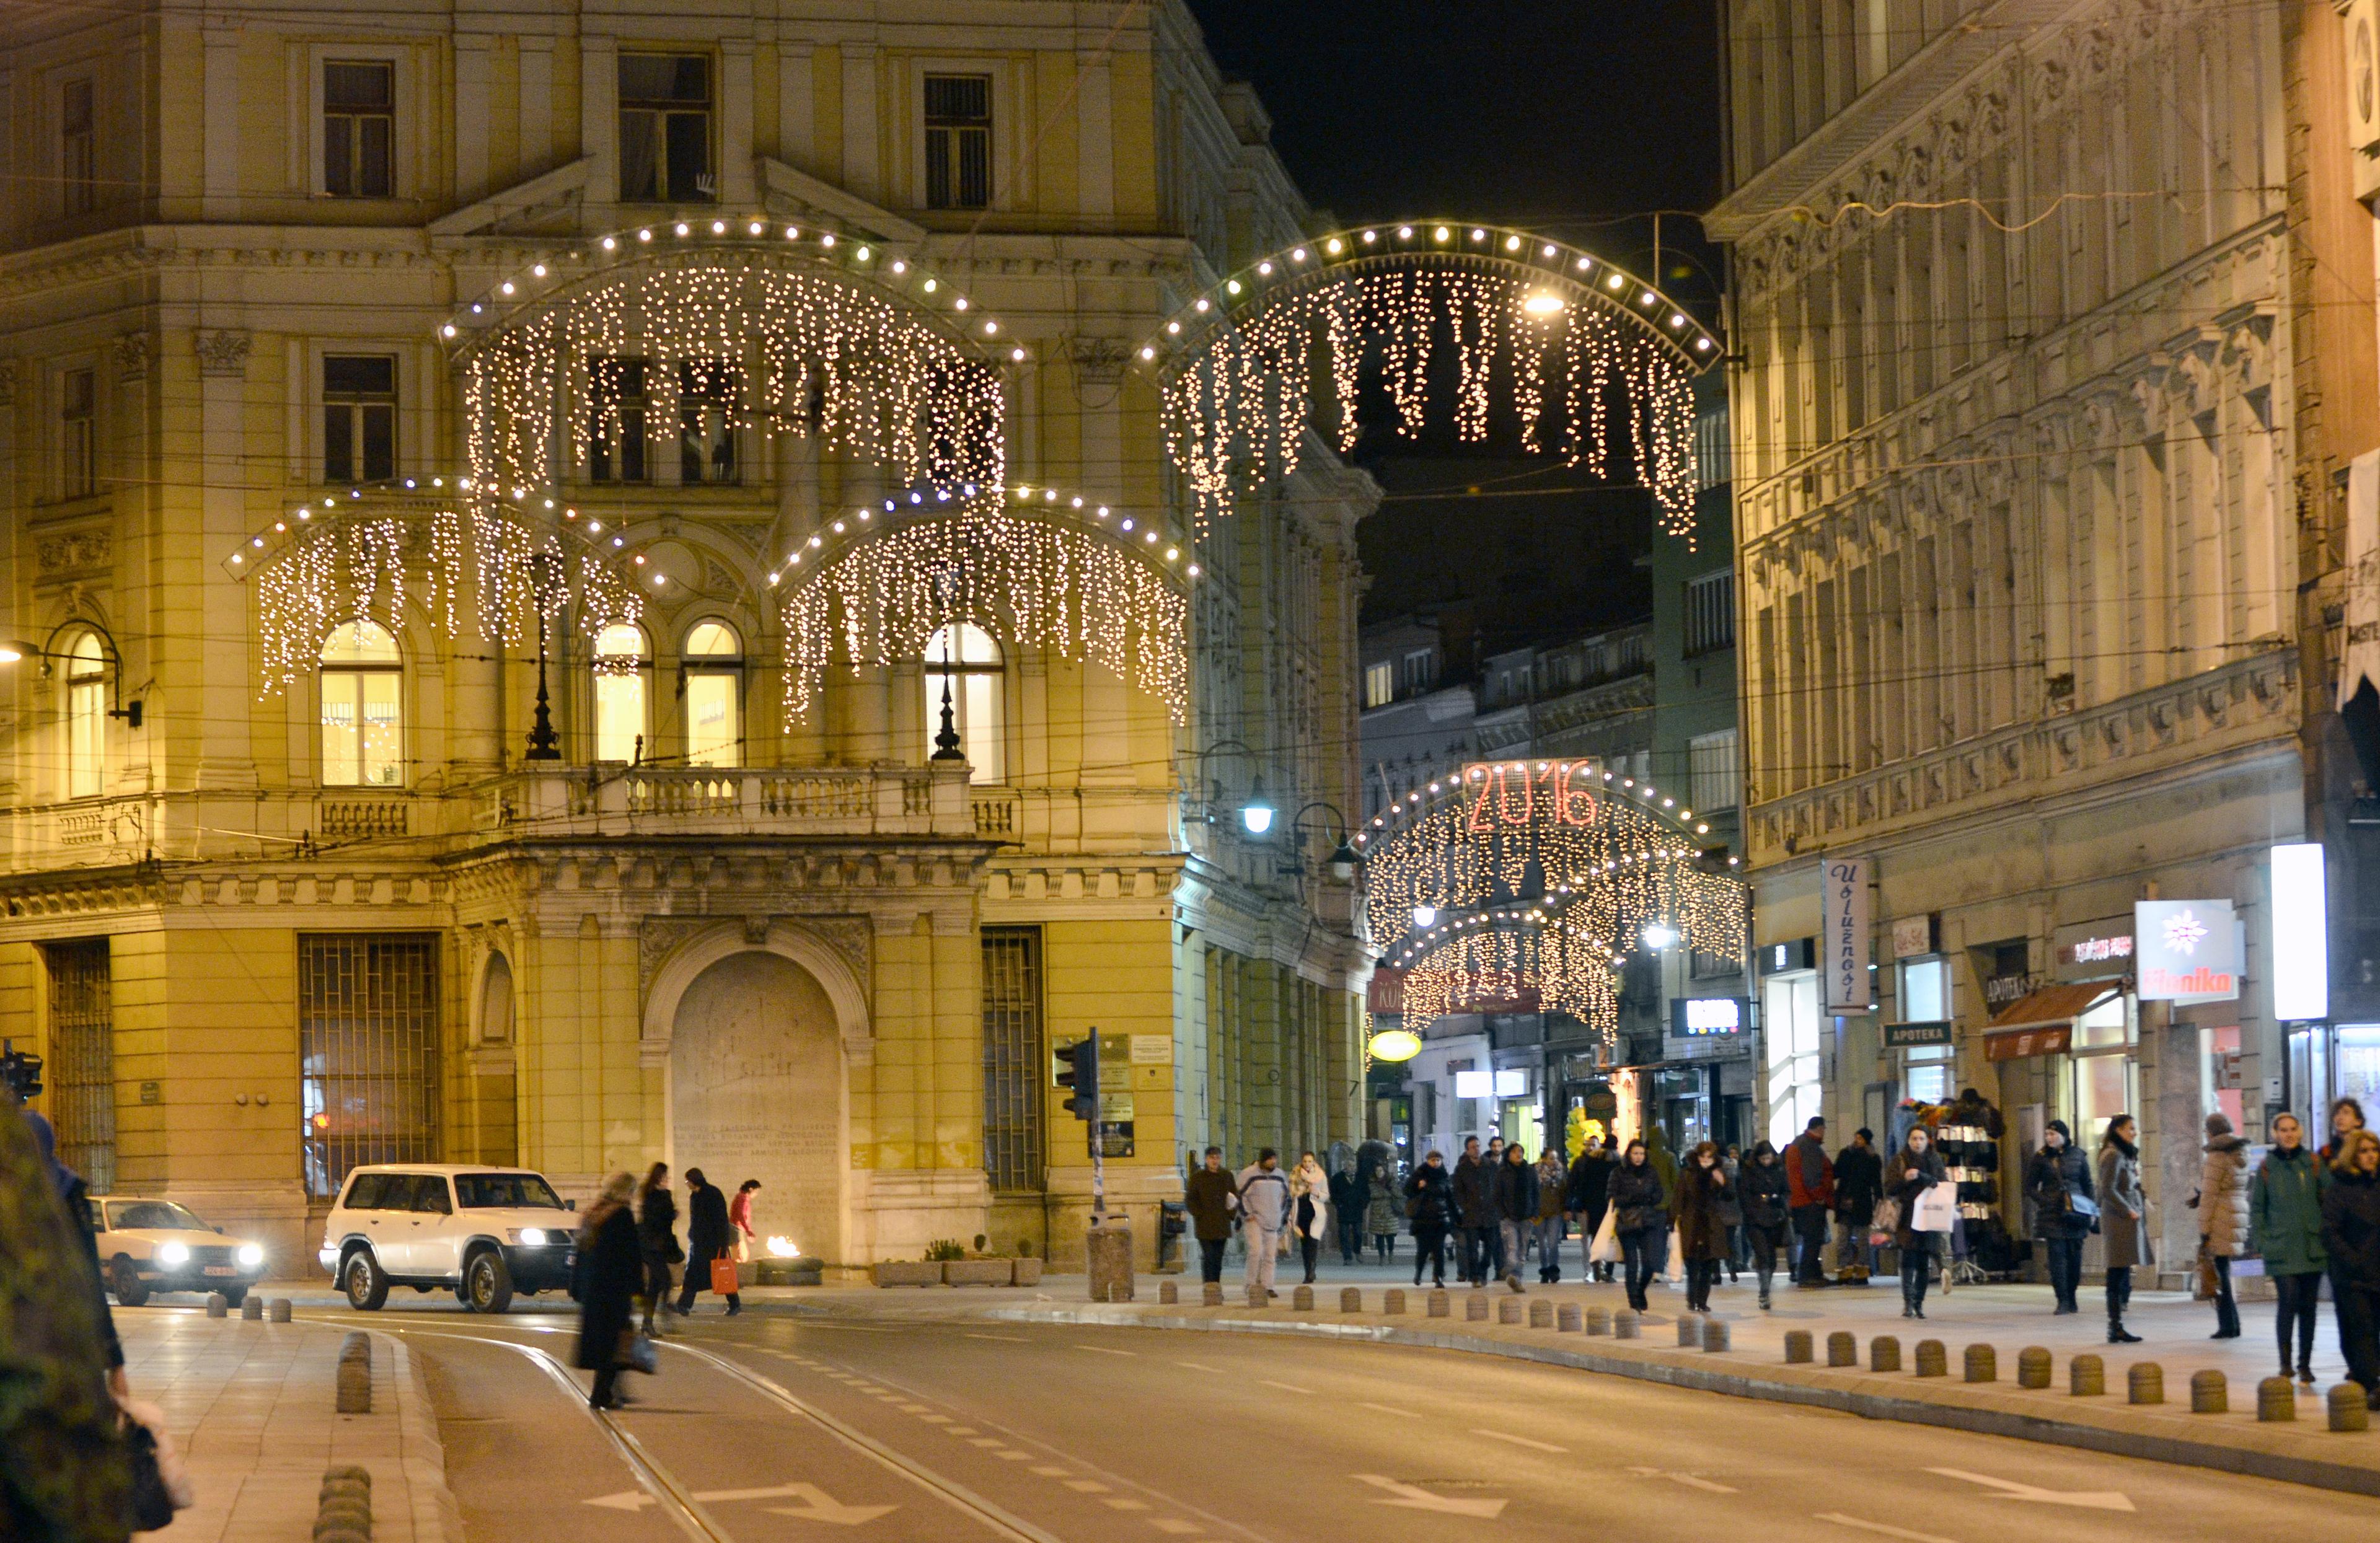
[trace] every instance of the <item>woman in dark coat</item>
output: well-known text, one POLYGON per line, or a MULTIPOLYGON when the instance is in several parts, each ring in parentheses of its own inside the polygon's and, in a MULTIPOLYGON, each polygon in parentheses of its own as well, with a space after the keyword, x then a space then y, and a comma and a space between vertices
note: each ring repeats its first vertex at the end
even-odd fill
POLYGON ((1416 1246, 1414 1284, 1419 1287, 1425 1265, 1430 1267, 1434 1287, 1444 1287, 1446 1239, 1461 1215, 1451 1172, 1445 1167, 1441 1154, 1433 1149, 1404 1185, 1407 1214, 1416 1246))
POLYGON ((2339 1154, 2322 1190, 2323 1244, 2334 1282, 2339 1289, 2337 1306, 2342 1350, 2348 1362, 2348 1378, 2364 1390, 2369 1406, 2380 1409, 2380 1138, 2365 1129, 2340 1133, 2335 1143, 2339 1154))
POLYGON ((1789 1245, 1790 1185, 1777 1149, 1769 1141, 1762 1140, 1742 1166, 1739 1197, 1746 1242, 1759 1287, 1759 1305, 1764 1311, 1771 1307, 1771 1286, 1779 1250, 1789 1245))
POLYGON ((1396 1179, 1390 1164, 1385 1160, 1371 1170, 1369 1196, 1364 1216, 1365 1229, 1371 1236, 1378 1262, 1385 1264, 1392 1256, 1395 1235, 1403 1229, 1403 1209, 1396 1179))
POLYGON ((1586 1279, 1610 1281, 1612 1266, 1609 1262, 1597 1264, 1591 1259, 1592 1246, 1609 1208, 1609 1188, 1614 1160, 1598 1139, 1590 1139, 1570 1170, 1565 1203, 1574 1221, 1578 1222, 1585 1254, 1586 1279))
POLYGON ((644 1263, 637 1220, 628 1204, 636 1184, 631 1173, 613 1173, 583 1220, 577 1241, 577 1290, 582 1314, 576 1365, 595 1374, 589 1403, 596 1409, 614 1408, 622 1401, 616 1387, 625 1341, 629 1337, 637 1295, 645 1282, 644 1263))
POLYGON ((1933 1234, 1916 1231, 1912 1224, 1918 1197, 1936 1184, 1947 1180, 1947 1169, 1938 1154, 1931 1151, 1931 1133, 1925 1125, 1912 1125, 1902 1147, 1886 1169, 1883 1182, 1884 1197, 1897 1203, 1899 1212, 1892 1241, 1900 1253, 1904 1318, 1925 1318, 1923 1308, 1933 1255, 1933 1234))
POLYGON ((1728 1226, 1722 1208, 1733 1198, 1715 1145, 1707 1141, 1698 1144, 1689 1154, 1681 1177, 1678 1215, 1681 1250, 1687 1266, 1687 1310, 1706 1313, 1710 1310, 1709 1293, 1716 1283, 1721 1263, 1728 1256, 1728 1226))
POLYGON ((656 1315, 665 1315, 671 1305, 672 1267, 685 1258, 674 1234, 678 1210, 668 1185, 669 1165, 656 1161, 638 1190, 638 1231, 646 1273, 645 1306, 642 1328, 647 1334, 653 1331, 656 1315))
POLYGON ((1630 1306, 1639 1313, 1648 1310, 1647 1287, 1665 1262, 1663 1242, 1670 1220, 1660 1173, 1648 1163, 1646 1144, 1640 1138, 1628 1143, 1609 1182, 1609 1201, 1615 1211, 1615 1230, 1623 1248, 1627 1296, 1630 1306))
POLYGON ((2106 1296, 2108 1321, 2107 1339, 2110 1343, 2141 1343, 2123 1324, 2123 1316, 2131 1296, 2132 1270, 2148 1262, 2144 1222, 2145 1202, 2137 1143, 2137 1124, 2129 1113, 2119 1113, 2109 1122, 2097 1160, 2097 1185, 2105 1245, 2106 1296))
MULTIPOLYGON (((690 1317, 698 1293, 709 1289, 710 1263, 718 1257, 733 1258, 733 1230, 729 1224, 725 1197, 717 1187, 709 1185, 701 1169, 688 1168, 686 1176, 689 1187, 687 1208, 686 1268, 677 1305, 679 1315, 690 1317)), ((729 1317, 740 1310, 740 1294, 726 1294, 729 1317)))
POLYGON ((2048 1121, 2042 1148, 2034 1154, 2026 1170, 2024 1194, 2034 1206, 2034 1234, 2043 1241, 2058 1315, 2078 1313, 2082 1245, 2092 1230, 2092 1210, 2073 1203, 2078 1199, 2096 1206, 2090 1165, 2074 1147, 2070 1128, 2062 1119, 2048 1121))
POLYGON ((2269 1122, 2274 1143, 2257 1170, 2251 1187, 2252 1250, 2262 1260, 2276 1290, 2277 1342, 2283 1378, 2292 1375, 2291 1343, 2294 1330, 2297 1345, 2294 1371, 2299 1382, 2312 1386, 2311 1354, 2315 1332, 2319 1290, 2327 1258, 2322 1241, 2321 1179, 2311 1151, 2303 1145, 2303 1128, 2295 1115, 2284 1112, 2269 1122))

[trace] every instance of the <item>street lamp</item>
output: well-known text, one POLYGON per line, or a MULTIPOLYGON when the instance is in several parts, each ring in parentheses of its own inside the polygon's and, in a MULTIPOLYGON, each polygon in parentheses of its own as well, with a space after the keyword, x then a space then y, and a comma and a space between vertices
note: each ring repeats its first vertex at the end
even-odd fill
POLYGON ((1412 912, 1412 923, 1416 929, 1426 929, 1435 925, 1439 917, 1438 908, 1423 903, 1414 906, 1412 912))
POLYGON ((1658 952, 1674 946, 1680 940, 1680 934, 1667 924, 1656 921, 1645 927, 1642 936, 1644 943, 1647 948, 1658 952))
POLYGON ((1253 778, 1249 800, 1241 809, 1241 818, 1245 827, 1251 835, 1261 836, 1267 834, 1274 821, 1276 810, 1266 799, 1263 791, 1261 774, 1253 778))
MULTIPOLYGON (((1336 817, 1337 825, 1322 827, 1327 832, 1336 829, 1341 837, 1326 860, 1330 878, 1340 882, 1349 882, 1354 879, 1361 860, 1346 830, 1345 815, 1331 803, 1317 800, 1306 804, 1298 809, 1289 822, 1293 831, 1303 829, 1304 816, 1316 810, 1325 810, 1336 817)), ((1293 853, 1291 867, 1296 868, 1296 857, 1293 853)))
MULTIPOLYGON (((103 655, 111 687, 111 698, 118 704, 106 710, 108 718, 125 720, 130 728, 137 730, 143 726, 143 703, 140 699, 125 703, 121 698, 121 675, 113 643, 103 638, 103 655)), ((12 665, 30 657, 46 660, 67 659, 71 656, 55 653, 36 644, 20 640, 0 641, 0 666, 12 665)))

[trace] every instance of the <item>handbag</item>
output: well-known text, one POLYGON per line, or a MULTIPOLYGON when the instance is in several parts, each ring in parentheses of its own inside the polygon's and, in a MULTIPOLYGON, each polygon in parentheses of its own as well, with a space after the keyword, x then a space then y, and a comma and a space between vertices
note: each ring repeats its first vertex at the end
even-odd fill
POLYGON ((656 1343, 651 1337, 624 1329, 617 1360, 621 1367, 650 1375, 657 1374, 659 1362, 656 1343))
POLYGON ((714 1294, 734 1295, 740 1292, 740 1282, 736 1260, 723 1256, 712 1257, 710 1266, 710 1286, 714 1294))
POLYGON ((1591 1264, 1617 1263, 1622 1259, 1624 1252, 1618 1237, 1616 1209, 1607 1208, 1602 1220, 1597 1226, 1589 1248, 1588 1260, 1591 1264))
POLYGON ((157 1439, 150 1428, 127 1415, 122 1416, 124 1438, 131 1480, 128 1501, 128 1514, 133 1531, 154 1531, 170 1525, 176 1507, 162 1472, 157 1439))
POLYGON ((1888 1197, 1878 1201, 1870 1220, 1868 1240, 1872 1245, 1885 1246, 1892 1245, 1900 1222, 1902 1204, 1897 1197, 1888 1197))

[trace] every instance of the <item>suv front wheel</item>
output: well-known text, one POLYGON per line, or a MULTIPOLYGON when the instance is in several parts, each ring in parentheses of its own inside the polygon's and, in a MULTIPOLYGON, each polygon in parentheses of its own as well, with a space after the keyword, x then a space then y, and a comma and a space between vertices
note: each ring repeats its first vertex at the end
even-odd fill
POLYGON ((466 1265, 464 1282, 466 1304, 474 1311, 485 1314, 503 1314, 509 1308, 515 1289, 508 1269, 501 1254, 492 1249, 483 1249, 471 1257, 466 1265))
POLYGON ((360 1311, 375 1311, 383 1307, 391 1282, 369 1250, 359 1249, 346 1261, 342 1274, 343 1289, 352 1308, 360 1311))

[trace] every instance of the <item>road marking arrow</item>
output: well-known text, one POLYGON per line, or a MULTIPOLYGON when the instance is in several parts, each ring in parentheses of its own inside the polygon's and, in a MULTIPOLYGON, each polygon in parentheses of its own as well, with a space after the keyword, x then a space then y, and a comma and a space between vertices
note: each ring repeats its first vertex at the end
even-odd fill
POLYGON ((898 1508, 894 1505, 845 1505, 834 1500, 816 1486, 805 1484, 784 1486, 784 1491, 806 1500, 803 1507, 770 1507, 768 1513, 846 1526, 856 1526, 880 1517, 898 1508))
POLYGON ((1384 1476, 1359 1474, 1351 1476, 1358 1481, 1387 1491, 1394 1498, 1377 1499, 1374 1503, 1422 1511, 1489 1519, 1497 1518, 1509 1502, 1504 1499, 1471 1499, 1438 1496, 1417 1487, 1399 1482, 1384 1476))
POLYGON ((1739 1492, 1736 1488, 1692 1474, 1648 1467, 1631 1467, 1626 1471, 1639 1477, 1658 1477, 1711 1492, 1731 1494, 1739 1492))
POLYGON ((1865 1520, 1840 1513, 1815 1513, 1815 1519, 1832 1525, 1858 1529, 1901 1540, 1905 1543, 1949 1543, 1949 1541, 1933 1535, 1865 1520))
POLYGON ((639 1489, 623 1491, 586 1500, 586 1504, 625 1512, 636 1513, 655 1503, 654 1497, 645 1491, 639 1489))
POLYGON ((2136 1509, 2126 1494, 2117 1491, 2070 1492, 2053 1490, 1961 1470, 1936 1467, 1927 1471, 1945 1476, 1962 1479, 2000 1492, 1997 1498, 2017 1500, 2131 1513, 2136 1509))

